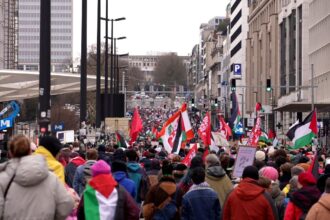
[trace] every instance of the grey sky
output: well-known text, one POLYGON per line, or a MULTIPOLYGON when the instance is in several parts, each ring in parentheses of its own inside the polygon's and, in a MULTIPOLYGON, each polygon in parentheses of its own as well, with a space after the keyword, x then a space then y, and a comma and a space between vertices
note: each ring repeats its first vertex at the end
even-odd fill
MULTIPOLYGON (((148 54, 154 52, 167 52, 171 51, 176 52, 180 55, 186 55, 190 53, 194 45, 198 43, 199 39, 199 24, 208 22, 212 18, 216 16, 224 16, 226 7, 230 0, 109 0, 109 18, 127 17, 125 21, 121 21, 114 23, 114 37, 126 36, 127 40, 118 41, 117 45, 119 49, 119 53, 129 53, 133 55, 137 55, 148 54)), ((74 37, 73 52, 74 58, 79 57, 80 53, 81 12, 81 0, 74 0, 74 37)), ((96 27, 97 5, 97 0, 88 0, 88 45, 96 44, 96 27)), ((102 21, 102 37, 105 33, 105 25, 102 21)), ((102 8, 102 17, 105 13, 105 5, 102 8)), ((101 0, 104 4, 106 0, 101 0)))

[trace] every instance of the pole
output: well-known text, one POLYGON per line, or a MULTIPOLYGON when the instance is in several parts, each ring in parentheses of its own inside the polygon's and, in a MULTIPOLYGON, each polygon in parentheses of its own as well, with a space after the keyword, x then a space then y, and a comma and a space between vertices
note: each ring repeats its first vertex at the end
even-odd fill
MULTIPOLYGON (((108 0, 106 0, 106 17, 105 22, 106 28, 105 45, 105 83, 104 100, 104 117, 108 117, 108 82, 108 0)), ((111 91, 111 87, 110 85, 110 89, 111 91)))
POLYGON ((80 103, 80 121, 81 123, 85 121, 86 121, 86 111, 87 103, 86 99, 87 93, 87 75, 86 71, 87 53, 87 0, 82 0, 82 19, 81 40, 81 69, 80 67, 81 74, 80 103))
POLYGON ((124 93, 124 107, 125 117, 126 115, 126 95, 125 80, 125 71, 123 71, 122 82, 122 90, 124 93))
POLYGON ((311 64, 311 90, 312 88, 311 97, 312 95, 311 99, 312 103, 311 102, 312 112, 314 109, 314 64, 311 64))
POLYGON ((115 39, 117 38, 113 39, 114 45, 114 56, 113 54, 114 58, 113 73, 113 79, 114 77, 113 84, 113 93, 115 93, 116 95, 117 91, 117 79, 118 81, 117 76, 117 56, 116 45, 117 39, 115 39))
POLYGON ((51 75, 51 15, 51 0, 40 0, 40 59, 39 63, 40 67, 39 80, 39 121, 40 131, 45 134, 49 132, 48 128, 50 121, 50 115, 51 111, 50 106, 50 97, 51 75))
POLYGON ((110 101, 110 116, 112 117, 114 113, 113 105, 113 101, 114 95, 113 97, 114 90, 113 92, 114 75, 113 71, 114 69, 113 48, 114 48, 113 33, 113 19, 111 19, 111 42, 110 59, 111 66, 110 71, 110 92, 111 96, 110 101))
POLYGON ((101 15, 101 0, 98 0, 97 17, 97 68, 96 87, 96 128, 99 128, 101 124, 101 53, 101 41, 100 37, 101 37, 100 31, 101 15))
POLYGON ((243 94, 241 94, 242 98, 242 122, 243 132, 245 132, 245 128, 244 115, 244 91, 243 89, 243 94))

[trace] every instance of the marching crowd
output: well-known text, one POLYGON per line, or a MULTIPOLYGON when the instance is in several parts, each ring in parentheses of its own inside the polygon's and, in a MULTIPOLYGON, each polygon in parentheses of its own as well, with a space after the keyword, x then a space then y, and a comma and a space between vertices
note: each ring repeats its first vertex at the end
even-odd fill
POLYGON ((220 147, 218 151, 205 152, 204 148, 199 148, 196 156, 192 158, 188 166, 182 162, 188 150, 183 148, 178 155, 167 154, 164 149, 159 150, 148 142, 133 145, 126 149, 116 146, 106 146, 100 145, 94 148, 83 148, 77 143, 63 146, 55 137, 49 136, 41 137, 38 148, 31 148, 30 140, 22 134, 12 137, 8 145, 9 160, 0 163, 0 219, 6 220, 65 219, 138 219, 143 218, 147 220, 158 219, 194 219, 198 220, 219 219, 249 219, 254 220, 263 219, 267 220, 278 219, 292 220, 307 219, 330 220, 330 165, 327 152, 320 151, 318 155, 307 148, 291 151, 280 148, 276 149, 268 147, 257 149, 254 164, 244 168, 241 178, 235 178, 232 174, 238 150, 234 147, 228 149, 220 147))

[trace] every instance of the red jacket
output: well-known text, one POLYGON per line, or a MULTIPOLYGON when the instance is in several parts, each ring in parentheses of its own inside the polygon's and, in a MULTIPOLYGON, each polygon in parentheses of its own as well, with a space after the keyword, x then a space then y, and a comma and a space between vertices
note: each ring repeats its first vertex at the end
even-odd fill
POLYGON ((277 220, 278 218, 277 211, 273 201, 270 195, 266 193, 264 188, 258 186, 256 181, 249 178, 245 178, 228 196, 223 208, 223 216, 222 216, 224 220, 235 220, 239 219, 250 220, 277 220))

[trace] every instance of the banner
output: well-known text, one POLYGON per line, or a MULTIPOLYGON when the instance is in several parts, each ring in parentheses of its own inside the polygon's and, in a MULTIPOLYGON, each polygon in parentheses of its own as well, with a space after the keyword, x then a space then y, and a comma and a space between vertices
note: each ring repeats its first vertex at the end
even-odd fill
POLYGON ((256 148, 251 146, 240 146, 238 152, 236 160, 234 165, 233 176, 234 177, 242 177, 242 175, 244 168, 253 164, 255 158, 256 148))
POLYGON ((189 167, 192 159, 193 158, 196 156, 198 148, 197 149, 197 144, 194 144, 193 146, 185 157, 185 158, 180 162, 184 164, 188 167, 189 167))

